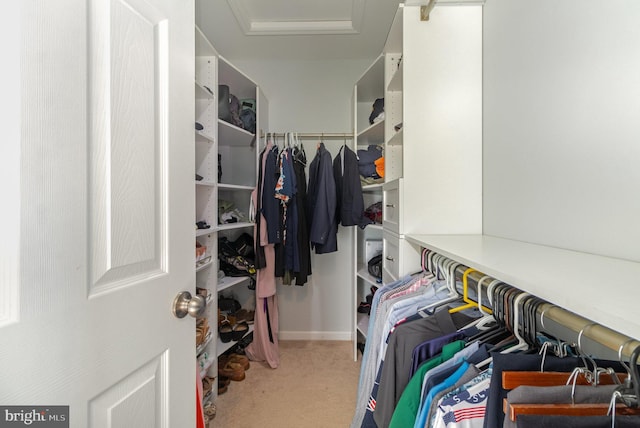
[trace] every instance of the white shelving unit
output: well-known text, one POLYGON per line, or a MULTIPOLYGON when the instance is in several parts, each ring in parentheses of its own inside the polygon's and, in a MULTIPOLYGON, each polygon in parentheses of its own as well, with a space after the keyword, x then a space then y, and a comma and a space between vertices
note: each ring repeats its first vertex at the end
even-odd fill
MULTIPOLYGON (((370 144, 379 146, 384 145, 385 120, 378 121, 371 124, 369 119, 375 99, 384 98, 384 59, 381 54, 371 65, 358 80, 354 88, 354 116, 356 120, 354 124, 355 150, 366 150, 370 144)), ((368 323, 368 315, 356 312, 359 303, 364 301, 372 285, 378 286, 382 285, 376 279, 368 273, 366 246, 368 241, 379 241, 382 245, 382 224, 373 224, 366 226, 365 230, 357 228, 354 239, 354 247, 357 270, 354 275, 353 300, 354 313, 352 334, 354 338, 354 359, 357 359, 357 342, 365 340, 368 323)), ((362 186, 364 204, 365 208, 377 202, 382 202, 382 183, 362 186)))
MULTIPOLYGON (((195 266, 196 278, 196 287, 208 289, 207 308, 218 306, 215 291, 217 275, 216 269, 217 263, 217 255, 215 247, 216 195, 216 160, 215 156, 217 127, 217 75, 216 60, 217 52, 197 27, 195 31, 196 73, 194 81, 195 99, 195 120, 202 125, 205 129, 195 131, 195 172, 203 178, 195 181, 196 209, 196 217, 194 222, 205 221, 212 227, 208 229, 199 229, 195 231, 195 240, 206 247, 206 262, 197 262, 195 266)), ((213 376, 216 369, 215 358, 210 357, 215 354, 215 339, 217 335, 217 315, 209 309, 205 315, 208 319, 209 331, 205 337, 205 341, 196 347, 196 358, 201 358, 205 353, 210 356, 205 367, 200 370, 203 377, 208 373, 213 376)), ((203 399, 203 403, 209 402, 215 398, 214 390, 203 399)))
MULTIPOLYGON (((196 27, 196 72, 194 89, 196 94, 196 120, 204 129, 195 131, 195 156, 196 174, 202 176, 202 181, 195 180, 196 204, 196 221, 205 221, 212 227, 195 231, 195 239, 206 247, 209 260, 196 266, 196 286, 209 290, 210 299, 207 314, 211 334, 197 349, 198 357, 206 352, 210 359, 209 365, 201 371, 217 377, 217 357, 232 347, 237 342, 222 343, 218 336, 218 299, 220 294, 235 298, 244 308, 254 309, 255 302, 254 291, 249 289, 249 277, 224 277, 218 280, 218 239, 225 236, 232 242, 244 233, 253 234, 254 223, 249 222, 250 197, 257 181, 257 143, 255 134, 218 118, 218 85, 228 85, 230 92, 240 100, 247 99, 255 100, 256 110, 256 129, 260 129, 261 120, 266 121, 267 102, 258 85, 218 54, 200 30, 196 27), (230 202, 241 214, 233 222, 221 223, 218 210, 221 200, 230 202)), ((213 393, 204 400, 216 400, 218 390, 213 387, 213 393)), ((251 324, 249 333, 254 330, 251 324)))
MULTIPOLYGON (((231 202, 240 213, 241 217, 235 222, 223 223, 221 218, 216 217, 218 221, 215 227, 218 238, 225 237, 230 241, 235 241, 242 233, 253 235, 254 224, 249 221, 250 198, 257 181, 257 172, 258 146, 255 133, 218 118, 217 123, 218 134, 217 157, 221 167, 221 175, 217 183, 217 201, 219 205, 224 201, 231 202)), ((267 108, 266 101, 257 84, 224 58, 218 56, 218 85, 228 85, 230 94, 234 95, 240 100, 248 99, 257 101, 256 130, 260 125, 260 111, 267 108)), ((217 281, 217 294, 237 299, 243 308, 253 309, 255 304, 254 292, 248 288, 249 277, 225 277, 217 281)), ((237 342, 224 343, 217 337, 216 346, 216 355, 219 356, 231 348, 237 342)), ((253 331, 253 326, 250 326, 249 333, 253 331)))
MULTIPOLYGON (((358 232, 355 245, 358 270, 355 275, 354 300, 356 307, 368 292, 371 283, 361 271, 364 264, 362 248, 367 239, 383 239, 383 282, 388 283, 420 268, 420 248, 406 238, 408 234, 424 233, 441 234, 482 232, 482 4, 465 2, 444 7, 437 4, 431 12, 429 21, 420 21, 420 7, 400 4, 395 16, 382 53, 357 82, 354 93, 356 122, 354 127, 358 149, 371 144, 384 145, 385 174, 383 187, 364 187, 365 197, 383 200, 383 228, 368 228, 358 232), (373 101, 377 98, 384 98, 385 120, 372 126, 367 121, 373 101)), ((356 314, 354 318, 354 338, 364 336, 362 315, 356 314)))

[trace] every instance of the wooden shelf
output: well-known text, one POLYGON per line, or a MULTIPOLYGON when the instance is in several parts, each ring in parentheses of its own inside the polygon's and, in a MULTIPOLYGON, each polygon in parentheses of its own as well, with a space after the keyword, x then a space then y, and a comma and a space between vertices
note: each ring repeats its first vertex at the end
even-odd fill
POLYGON ((223 146, 250 146, 254 141, 255 135, 239 127, 218 118, 218 130, 220 145, 223 146))
POLYGON ((204 130, 199 131, 195 130, 196 137, 196 141, 199 142, 207 142, 211 143, 215 142, 215 137, 206 133, 204 130))
POLYGON ((383 226, 382 224, 374 223, 366 226, 365 231, 366 229, 373 230, 377 230, 381 231, 383 230, 383 226))
POLYGON ((370 318, 368 314, 361 313, 357 313, 357 330, 366 338, 368 334, 369 320, 370 318))
POLYGON ((367 185, 362 186, 362 191, 365 192, 370 192, 381 191, 384 183, 379 183, 375 184, 367 185))
POLYGON ((357 276, 362 279, 369 284, 377 287, 381 287, 382 283, 377 281, 377 280, 373 275, 369 274, 367 267, 361 267, 357 272, 357 276))
POLYGON ((637 316, 638 283, 640 279, 640 263, 636 262, 489 236, 483 235, 407 235, 406 239, 412 243, 439 253, 540 298, 590 320, 635 339, 640 339, 640 320, 637 316))
POLYGON ((248 276, 236 277, 231 277, 225 276, 222 280, 218 280, 217 288, 217 292, 219 292, 248 280, 249 278, 248 276))
POLYGON ((196 230, 196 237, 207 235, 208 235, 215 232, 215 229, 211 228, 207 229, 200 229, 196 230))
POLYGON ((244 228, 253 227, 255 223, 249 222, 237 222, 239 223, 235 223, 221 224, 216 226, 216 231, 229 230, 240 229, 244 228))
POLYGON ((211 256, 207 256, 209 257, 209 260, 205 263, 199 264, 199 262, 196 262, 196 270, 195 268, 196 273, 208 268, 213 264, 213 260, 211 256))
MULTIPOLYGON (((232 347, 237 343, 237 341, 232 341, 225 343, 223 343, 218 337, 216 350, 217 352, 217 356, 221 355, 232 347)), ((248 331, 243 337, 253 332, 254 330, 254 326, 255 325, 251 324, 248 331)))
POLYGON ((201 84, 196 81, 195 84, 195 98, 201 100, 212 100, 214 99, 214 95, 207 90, 205 86, 201 84))
POLYGON ((236 190, 249 191, 253 191, 255 187, 256 186, 239 185, 218 183, 218 188, 222 190, 236 190))
POLYGON ((384 120, 381 120, 366 128, 358 133, 357 140, 358 146, 364 145, 365 146, 372 144, 380 144, 384 143, 384 120))

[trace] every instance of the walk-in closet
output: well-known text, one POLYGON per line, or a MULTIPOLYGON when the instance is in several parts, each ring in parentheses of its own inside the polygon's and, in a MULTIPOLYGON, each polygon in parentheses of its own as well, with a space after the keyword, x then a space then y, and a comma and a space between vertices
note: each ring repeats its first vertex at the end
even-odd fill
POLYGON ((4 210, 0 305, 0 425, 53 423, 61 427, 290 427, 413 428, 640 427, 640 321, 636 308, 640 290, 640 167, 640 2, 633 0, 414 0, 381 2, 372 0, 192 0, 67 1, 64 5, 32 0, 4 6, 4 128, 11 143, 0 148, 4 210))

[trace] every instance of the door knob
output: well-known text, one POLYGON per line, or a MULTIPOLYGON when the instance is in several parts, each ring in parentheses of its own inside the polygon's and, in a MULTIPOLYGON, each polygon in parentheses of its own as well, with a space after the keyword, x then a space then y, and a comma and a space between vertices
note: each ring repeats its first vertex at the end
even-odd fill
POLYGON ((176 318, 183 318, 188 314, 195 318, 203 316, 206 310, 206 297, 199 295, 192 296, 188 291, 183 291, 176 296, 173 303, 173 313, 176 318))

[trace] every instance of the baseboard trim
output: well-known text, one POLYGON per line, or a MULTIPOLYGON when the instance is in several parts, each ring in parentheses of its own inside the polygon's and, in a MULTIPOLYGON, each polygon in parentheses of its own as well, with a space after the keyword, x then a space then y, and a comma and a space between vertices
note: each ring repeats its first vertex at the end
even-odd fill
POLYGON ((278 336, 280 340, 312 340, 316 341, 325 340, 348 341, 352 340, 352 334, 350 331, 346 332, 338 331, 280 331, 278 336))

